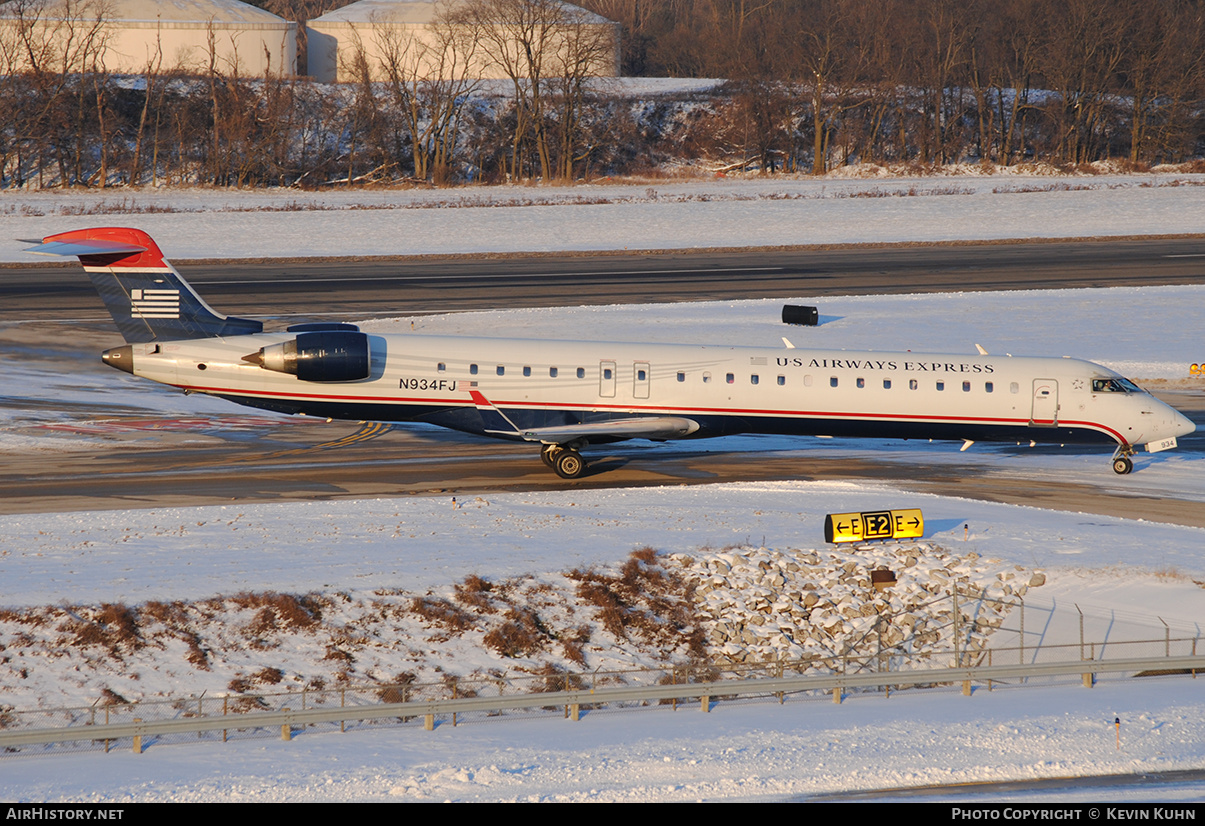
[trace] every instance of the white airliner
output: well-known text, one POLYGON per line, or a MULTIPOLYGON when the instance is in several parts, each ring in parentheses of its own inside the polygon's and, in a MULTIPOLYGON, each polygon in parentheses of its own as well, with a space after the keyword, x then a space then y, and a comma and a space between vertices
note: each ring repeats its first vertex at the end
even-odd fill
POLYGON ((125 228, 96 228, 51 235, 28 252, 79 257, 128 344, 103 352, 107 364, 153 381, 271 411, 342 419, 430 423, 465 432, 541 445, 541 458, 563 478, 577 478, 587 468, 580 452, 585 446, 639 438, 657 441, 755 433, 887 438, 980 441, 1114 444, 1113 469, 1120 474, 1132 472, 1135 449, 1167 450, 1196 428, 1191 421, 1112 370, 1091 362, 1067 358, 1020 358, 979 355, 804 350, 749 347, 560 341, 417 335, 372 335, 342 323, 301 324, 280 332, 263 332, 262 322, 221 315, 210 308, 172 267, 146 232, 125 228))

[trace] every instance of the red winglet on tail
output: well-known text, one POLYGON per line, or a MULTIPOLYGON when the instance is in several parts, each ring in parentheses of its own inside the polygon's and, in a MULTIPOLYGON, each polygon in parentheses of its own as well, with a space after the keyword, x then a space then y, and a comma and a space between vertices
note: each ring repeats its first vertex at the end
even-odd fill
POLYGON ((163 269, 169 266, 162 253, 152 238, 146 232, 134 228, 106 227, 69 231, 44 238, 41 247, 29 251, 61 255, 77 255, 83 267, 113 267, 133 269, 163 269))

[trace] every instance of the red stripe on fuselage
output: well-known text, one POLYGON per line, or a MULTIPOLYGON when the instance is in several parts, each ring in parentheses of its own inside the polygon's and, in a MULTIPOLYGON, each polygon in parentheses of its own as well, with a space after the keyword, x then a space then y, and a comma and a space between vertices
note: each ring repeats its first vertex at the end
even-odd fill
MULTIPOLYGON (((425 397, 387 397, 322 394, 307 394, 178 385, 181 389, 227 396, 253 396, 285 400, 289 399, 358 402, 389 404, 419 404, 433 406, 479 406, 501 410, 507 407, 519 407, 532 409, 581 410, 589 411, 606 410, 653 413, 660 415, 679 415, 702 414, 737 416, 744 415, 806 419, 872 420, 881 421, 1019 425, 1029 426, 1031 419, 963 416, 916 415, 833 411, 806 411, 746 408, 664 407, 632 405, 559 403, 553 402, 506 401, 490 402, 478 391, 468 391, 473 398, 471 402, 462 398, 440 399, 425 397)), ((1085 427, 1107 433, 1120 444, 1127 444, 1123 436, 1108 426, 1095 422, 1075 420, 1058 422, 1054 427, 1085 427)))

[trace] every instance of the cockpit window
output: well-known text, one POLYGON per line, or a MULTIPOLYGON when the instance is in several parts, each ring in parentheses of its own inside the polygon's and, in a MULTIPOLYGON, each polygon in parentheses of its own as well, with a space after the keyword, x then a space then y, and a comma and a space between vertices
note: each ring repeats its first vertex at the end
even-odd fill
POLYGON ((1120 377, 1115 378, 1097 379, 1092 380, 1092 392, 1140 393, 1144 392, 1136 385, 1127 379, 1120 377))

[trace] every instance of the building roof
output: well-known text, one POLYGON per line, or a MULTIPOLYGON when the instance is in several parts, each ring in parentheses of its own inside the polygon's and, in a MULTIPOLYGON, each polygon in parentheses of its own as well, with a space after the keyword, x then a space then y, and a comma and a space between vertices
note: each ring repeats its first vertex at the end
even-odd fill
MULTIPOLYGON (((40 19, 93 18, 101 11, 105 19, 117 23, 164 23, 182 25, 194 24, 206 25, 212 22, 220 24, 242 24, 285 27, 289 22, 264 10, 236 0, 102 0, 46 0, 37 8, 26 7, 26 18, 36 15, 40 19)), ((0 5, 0 17, 14 17, 15 1, 0 5)))
MULTIPOLYGON (((361 0, 334 10, 314 19, 310 22, 343 24, 372 23, 424 24, 434 21, 439 6, 457 4, 459 0, 361 0)), ((560 3, 579 23, 611 23, 607 19, 567 3, 560 3)))

